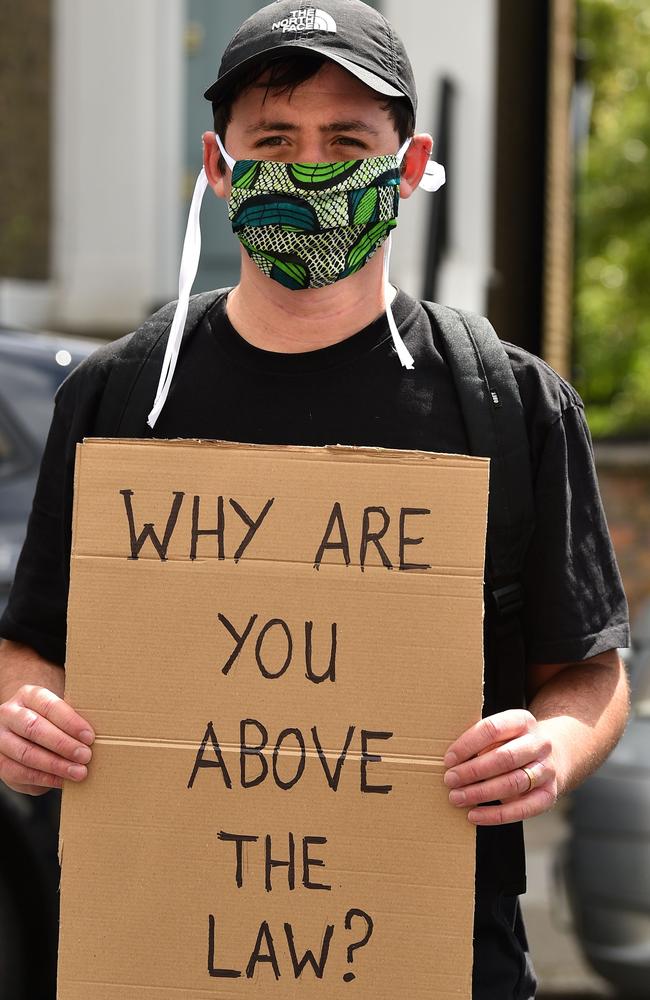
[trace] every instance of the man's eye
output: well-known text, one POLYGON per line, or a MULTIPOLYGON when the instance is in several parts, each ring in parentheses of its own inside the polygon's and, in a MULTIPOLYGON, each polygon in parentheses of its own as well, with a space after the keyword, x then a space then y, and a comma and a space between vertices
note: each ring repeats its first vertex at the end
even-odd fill
POLYGON ((349 145, 364 149, 366 148, 365 143, 355 138, 348 136, 340 136, 335 140, 338 144, 349 145))
POLYGON ((284 144, 284 137, 280 136, 269 136, 259 141, 255 144, 257 148, 265 146, 278 146, 284 144))

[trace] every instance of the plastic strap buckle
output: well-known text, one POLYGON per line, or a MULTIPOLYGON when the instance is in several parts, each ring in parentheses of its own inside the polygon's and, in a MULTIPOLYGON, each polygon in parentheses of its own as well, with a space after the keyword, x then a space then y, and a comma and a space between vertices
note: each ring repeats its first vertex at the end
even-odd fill
POLYGON ((524 606, 524 593, 523 588, 520 582, 515 582, 491 590, 491 594, 498 614, 501 618, 506 618, 521 612, 524 606))

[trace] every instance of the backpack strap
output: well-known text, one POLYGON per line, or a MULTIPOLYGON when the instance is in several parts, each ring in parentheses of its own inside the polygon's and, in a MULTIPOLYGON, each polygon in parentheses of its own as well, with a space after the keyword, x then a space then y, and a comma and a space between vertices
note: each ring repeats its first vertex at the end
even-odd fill
MULTIPOLYGON (((168 335, 176 308, 176 301, 166 305, 153 315, 134 333, 128 336, 114 358, 95 422, 94 435, 102 437, 151 437, 152 433, 146 421, 155 397, 168 335)), ((226 293, 228 289, 217 289, 195 295, 190 298, 183 342, 190 337, 219 297, 226 293)))
POLYGON ((525 650, 521 615, 524 605, 522 578, 525 557, 534 527, 534 506, 530 449, 520 393, 505 349, 488 320, 475 314, 425 302, 423 306, 438 329, 458 394, 472 453, 490 458, 490 488, 488 510, 489 530, 486 557, 486 609, 494 624, 497 647, 496 704, 489 709, 511 707, 525 704, 525 650))

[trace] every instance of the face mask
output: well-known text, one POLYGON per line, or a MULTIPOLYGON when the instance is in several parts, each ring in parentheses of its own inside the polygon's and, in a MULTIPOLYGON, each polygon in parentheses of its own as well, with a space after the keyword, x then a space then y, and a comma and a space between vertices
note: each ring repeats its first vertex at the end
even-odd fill
MULTIPOLYGON (((399 195, 399 166, 410 141, 406 142, 396 154, 340 163, 314 164, 280 164, 273 161, 234 161, 216 136, 221 152, 233 173, 233 187, 228 209, 233 227, 251 257, 265 273, 289 288, 321 287, 358 271, 387 239, 383 268, 384 300, 387 320, 397 354, 403 366, 412 370, 414 361, 400 336, 390 306, 389 267, 392 229, 396 223, 399 195), (321 232, 314 232, 317 223, 321 232)), ((181 345, 192 286, 197 272, 201 250, 200 207, 209 182, 203 168, 198 176, 191 203, 180 265, 178 302, 170 330, 153 407, 146 420, 153 429, 168 396, 181 345)), ((426 191, 437 191, 445 182, 444 167, 430 160, 419 186, 426 191)))
POLYGON ((384 242, 396 224, 398 214, 401 153, 333 163, 287 163, 268 160, 233 160, 217 136, 219 147, 232 173, 232 183, 228 211, 233 230, 250 257, 265 275, 290 289, 320 288, 352 275, 361 269, 384 242))

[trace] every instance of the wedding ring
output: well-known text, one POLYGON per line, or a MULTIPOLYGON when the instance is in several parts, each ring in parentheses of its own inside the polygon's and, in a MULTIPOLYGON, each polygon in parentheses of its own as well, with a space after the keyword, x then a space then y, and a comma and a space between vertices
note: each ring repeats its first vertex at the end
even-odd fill
POLYGON ((522 767, 522 769, 526 775, 529 781, 529 786, 526 792, 530 792, 534 788, 536 784, 536 777, 535 772, 532 767, 522 767))

